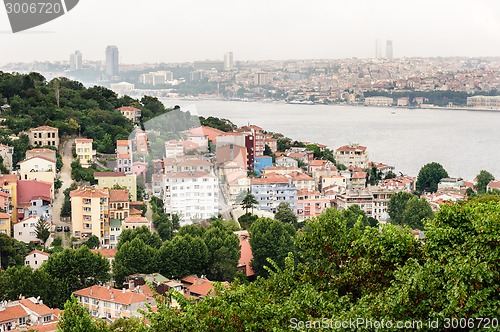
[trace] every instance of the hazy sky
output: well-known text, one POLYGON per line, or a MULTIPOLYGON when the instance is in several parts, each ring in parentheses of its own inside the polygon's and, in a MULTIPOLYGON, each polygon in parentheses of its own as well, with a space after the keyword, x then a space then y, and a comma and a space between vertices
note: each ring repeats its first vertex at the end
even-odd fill
POLYGON ((285 0, 217 0, 213 1, 187 0, 175 1, 153 0, 81 0, 74 9, 58 19, 25 32, 12 35, 5 8, 0 6, 0 65, 15 61, 68 60, 70 53, 80 49, 84 59, 103 60, 106 45, 115 45, 119 47, 121 63, 163 62, 175 62, 222 58, 225 52, 233 50, 235 60, 319 58, 373 57, 375 53, 375 40, 393 39, 395 57, 408 56, 500 56, 500 0, 421 0, 417 1, 395 0, 309 0, 305 1, 285 0))

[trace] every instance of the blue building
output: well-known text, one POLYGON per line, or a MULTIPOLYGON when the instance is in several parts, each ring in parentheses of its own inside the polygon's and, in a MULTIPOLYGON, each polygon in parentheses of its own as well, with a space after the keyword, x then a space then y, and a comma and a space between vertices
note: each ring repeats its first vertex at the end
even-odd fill
POLYGON ((254 171, 259 177, 261 174, 261 170, 268 167, 272 166, 272 157, 268 156, 259 156, 254 158, 254 171))
POLYGON ((258 209, 261 210, 276 213, 277 208, 280 203, 289 203, 290 208, 295 212, 296 210, 297 190, 293 185, 292 181, 283 175, 272 173, 265 178, 255 178, 251 180, 251 189, 252 193, 258 202, 258 209))

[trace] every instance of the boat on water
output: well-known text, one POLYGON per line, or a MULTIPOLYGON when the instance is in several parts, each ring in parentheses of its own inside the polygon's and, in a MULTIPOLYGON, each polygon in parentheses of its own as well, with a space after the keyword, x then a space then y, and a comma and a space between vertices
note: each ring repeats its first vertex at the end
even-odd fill
POLYGON ((293 100, 288 102, 290 104, 310 105, 314 105, 314 102, 309 100, 293 100))

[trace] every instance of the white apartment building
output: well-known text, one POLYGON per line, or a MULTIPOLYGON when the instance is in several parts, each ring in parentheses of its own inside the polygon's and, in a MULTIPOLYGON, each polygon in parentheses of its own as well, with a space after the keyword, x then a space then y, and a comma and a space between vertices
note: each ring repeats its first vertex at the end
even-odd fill
POLYGON ((43 263, 49 259, 50 255, 51 254, 38 250, 32 250, 25 258, 25 266, 29 266, 33 269, 38 269, 43 263))
POLYGON ((186 225, 195 221, 207 219, 215 215, 219 212, 219 186, 217 178, 212 173, 201 171, 194 172, 177 172, 164 175, 164 206, 165 212, 169 215, 178 214, 182 225, 186 225))
POLYGON ((93 142, 93 139, 88 139, 78 138, 80 139, 75 139, 75 147, 76 153, 82 167, 87 168, 89 167, 94 160, 96 155, 96 150, 93 150, 92 146, 93 142))
POLYGON ((14 238, 19 241, 29 244, 31 242, 41 242, 36 236, 36 225, 39 219, 39 218, 35 216, 31 216, 13 225, 14 231, 14 238))
POLYGON ((96 285, 80 290, 73 293, 81 304, 86 308, 93 317, 100 318, 114 319, 136 317, 143 317, 139 310, 147 310, 146 304, 154 305, 156 301, 151 297, 146 295, 141 291, 141 287, 136 287, 133 291, 125 289, 120 290, 105 286, 96 285))
POLYGON ((368 167, 369 160, 367 150, 367 148, 358 144, 350 144, 348 145, 342 146, 337 149, 335 155, 335 159, 337 163, 343 164, 348 167, 350 166, 364 168, 368 167))

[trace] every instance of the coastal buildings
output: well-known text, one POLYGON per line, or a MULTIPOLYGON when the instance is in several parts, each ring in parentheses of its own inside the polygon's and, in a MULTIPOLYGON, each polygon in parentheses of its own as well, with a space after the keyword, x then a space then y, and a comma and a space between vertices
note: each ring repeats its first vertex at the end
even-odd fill
POLYGON ((95 158, 96 154, 96 150, 93 150, 93 139, 77 138, 75 141, 75 149, 78 159, 80 163, 83 168, 87 168, 91 165, 95 158))
POLYGON ((289 203, 290 208, 295 212, 297 197, 297 189, 293 185, 292 180, 283 175, 272 173, 264 175, 266 176, 262 178, 255 178, 251 179, 251 191, 258 203, 258 209, 269 212, 276 213, 277 208, 280 203, 289 203))
POLYGON ((336 149, 335 155, 335 159, 338 163, 343 164, 348 167, 351 166, 361 168, 367 168, 369 160, 368 157, 367 148, 358 144, 350 144, 348 145, 342 146, 336 149))
POLYGON ((139 122, 142 115, 142 111, 139 109, 135 107, 129 106, 124 106, 117 109, 120 111, 122 115, 128 119, 133 122, 139 122))
POLYGON ((30 129, 28 134, 30 145, 35 146, 43 147, 44 146, 53 146, 57 149, 59 146, 59 141, 58 128, 47 126, 41 126, 39 127, 30 129))
POLYGON ((500 96, 474 96, 470 97, 467 97, 467 106, 471 108, 483 109, 488 110, 500 110, 500 96))
POLYGON ((86 187, 86 188, 74 190, 70 192, 71 202, 71 217, 73 236, 80 238, 87 238, 94 235, 100 240, 101 245, 109 245, 109 233, 110 229, 109 220, 109 210, 108 206, 109 198, 109 191, 102 189, 98 189, 91 187, 86 187))

